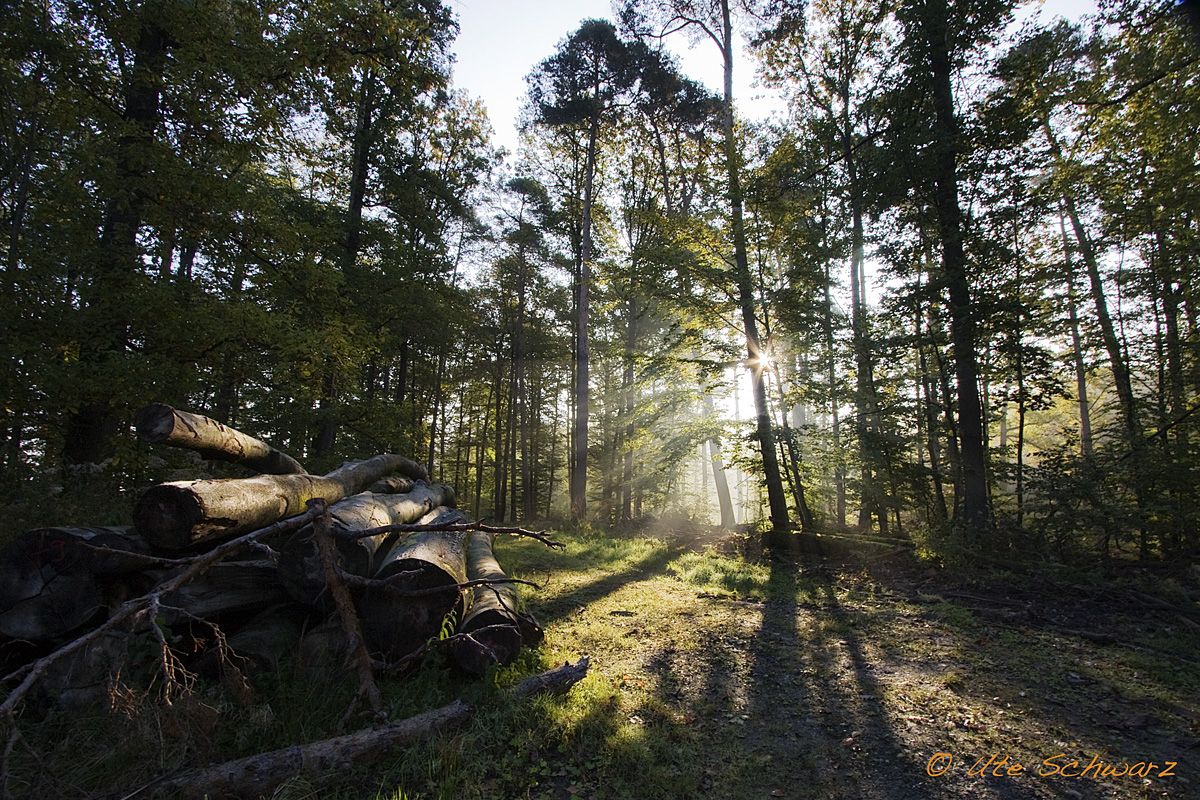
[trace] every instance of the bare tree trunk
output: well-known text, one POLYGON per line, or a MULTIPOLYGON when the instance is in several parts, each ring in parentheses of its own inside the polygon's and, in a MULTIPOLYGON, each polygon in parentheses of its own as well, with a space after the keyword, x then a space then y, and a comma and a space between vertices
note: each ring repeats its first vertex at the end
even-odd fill
POLYGON ((756 426, 769 502, 772 529, 771 540, 774 545, 785 546, 790 542, 787 532, 790 526, 789 514, 777 457, 765 384, 764 372, 767 355, 760 343, 755 308, 756 304, 748 262, 740 170, 741 159, 735 131, 733 85, 733 33, 729 0, 721 0, 724 90, 722 117, 728 197, 731 208, 734 255, 734 272, 747 347, 748 362, 756 413, 756 426))
POLYGON ((945 0, 930 0, 920 15, 922 33, 927 50, 934 109, 934 203, 937 214, 942 248, 942 276, 948 288, 958 401, 958 423, 963 481, 963 519, 969 540, 977 538, 989 528, 991 521, 987 489, 982 417, 978 386, 975 326, 963 244, 961 209, 959 205, 957 163, 959 128, 955 113, 952 86, 952 67, 949 51, 948 11, 945 0))
POLYGON ((587 484, 589 392, 589 317, 590 263, 592 256, 592 208, 599 126, 599 118, 596 114, 592 119, 588 137, 584 178, 584 192, 581 223, 582 229, 576 311, 576 338, 575 413, 573 430, 570 484, 570 496, 572 519, 583 520, 587 513, 587 484))

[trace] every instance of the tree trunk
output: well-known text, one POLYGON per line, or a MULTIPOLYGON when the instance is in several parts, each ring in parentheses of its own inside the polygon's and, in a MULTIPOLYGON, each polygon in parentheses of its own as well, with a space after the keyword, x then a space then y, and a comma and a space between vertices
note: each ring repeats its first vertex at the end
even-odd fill
MULTIPOLYGON (((145 191, 145 179, 159 121, 163 72, 171 42, 153 7, 144 7, 138 17, 139 28, 132 56, 132 66, 123 88, 126 130, 115 143, 115 192, 106 205, 93 278, 84 298, 85 313, 95 321, 80 346, 79 363, 85 367, 126 352, 129 333, 129 314, 127 306, 141 268, 137 238, 149 193, 145 191)), ((106 382, 97 382, 97 388, 86 395, 78 408, 72 410, 67 420, 63 456, 67 464, 99 463, 112 454, 113 440, 120 428, 120 417, 106 382)))
POLYGON ((19 534, 0 552, 0 634, 13 639, 33 641, 46 641, 59 638, 81 627, 105 608, 105 591, 97 579, 135 572, 146 567, 146 559, 137 557, 150 551, 145 542, 125 528, 42 528, 19 534))
MULTIPOLYGON (((1064 194, 1062 199, 1089 277, 1096 314, 1122 412, 1122 419, 1128 441, 1132 450, 1138 451, 1141 437, 1130 376, 1115 327, 1109 311, 1103 282, 1093 244, 1082 225, 1074 199, 1070 194, 1064 194)), ((1056 160, 1061 165, 1065 163, 1061 149, 1048 121, 1043 120, 1043 130, 1056 160)))
MULTIPOLYGON (((406 494, 356 494, 330 506, 330 530, 338 549, 342 568, 348 573, 365 577, 373 572, 381 556, 389 552, 399 538, 395 533, 359 538, 355 534, 378 527, 416 522, 435 508, 454 505, 456 500, 453 488, 444 485, 419 483, 406 494)), ((279 566, 281 581, 293 599, 310 606, 318 606, 328 590, 320 553, 309 526, 288 538, 280 547, 279 566)))
POLYGON ((927 48, 934 108, 934 200, 942 247, 942 276, 948 289, 957 387, 958 423, 963 481, 963 523, 969 539, 973 539, 983 534, 990 525, 983 432, 978 384, 975 326, 963 244, 961 210, 959 205, 957 163, 959 128, 955 114, 952 87, 952 67, 949 53, 948 11, 945 0, 932 0, 920 16, 923 36, 927 48))
POLYGON ((498 581, 492 585, 473 588, 470 609, 458 627, 457 634, 470 634, 472 638, 456 640, 452 645, 452 654, 456 663, 467 672, 482 676, 491 665, 506 666, 512 662, 522 645, 535 646, 543 637, 542 629, 531 616, 519 613, 518 594, 515 584, 504 583, 508 578, 499 565, 493 553, 494 538, 491 534, 480 532, 471 535, 467 558, 467 576, 469 581, 483 580, 498 581))
MULTIPOLYGON (((460 699, 449 704, 413 717, 330 739, 285 748, 193 770, 154 786, 151 791, 155 796, 189 798, 253 796, 268 794, 283 781, 301 774, 340 771, 354 761, 377 758, 397 747, 465 724, 475 712, 473 707, 460 699)), ((587 675, 588 662, 586 657, 576 664, 568 664, 526 679, 512 690, 514 697, 521 698, 544 693, 563 693, 587 675)))
MULTIPOLYGON (((456 586, 467 581, 465 553, 467 532, 431 531, 411 534, 379 559, 373 578, 386 582, 387 587, 365 589, 357 602, 365 638, 372 651, 387 660, 397 660, 417 650, 431 637, 436 637, 446 624, 462 619, 470 599, 456 586), (401 596, 398 592, 437 589, 441 587, 445 590, 419 596, 401 596)), ((420 519, 420 524, 440 524, 466 521, 466 517, 457 510, 439 507, 420 519)))
POLYGON ((748 361, 756 413, 756 426, 769 502, 772 529, 771 540, 774 545, 786 546, 791 540, 787 533, 790 526, 786 496, 779 467, 766 392, 764 373, 766 354, 760 343, 756 318, 755 300, 747 253, 740 171, 740 155, 735 133, 733 85, 733 31, 728 0, 721 0, 724 91, 722 109, 722 118, 728 198, 730 202, 734 251, 734 271, 746 341, 748 361))
POLYGON ((309 499, 319 498, 331 503, 357 493, 389 473, 397 471, 415 479, 425 480, 428 476, 422 466, 402 456, 388 454, 346 464, 324 476, 300 475, 267 475, 242 479, 218 479, 164 483, 150 488, 138 499, 134 512, 135 526, 152 546, 170 550, 179 550, 207 540, 248 532, 302 512, 309 499))
POLYGON ((1065 224, 1065 216, 1060 206, 1059 217, 1064 263, 1067 275, 1067 295, 1073 358, 1075 372, 1080 426, 1080 452, 1083 457, 1090 458, 1093 453, 1093 439, 1088 395, 1087 378, 1078 313, 1075 285, 1075 271, 1070 255, 1065 224))
POLYGON ((576 336, 575 413, 572 443, 572 469, 570 477, 570 496, 572 519, 582 520, 586 517, 589 393, 589 317, 590 263, 592 256, 592 210, 597 143, 599 130, 599 116, 593 116, 588 136, 584 181, 584 192, 581 224, 582 228, 576 312, 576 336))

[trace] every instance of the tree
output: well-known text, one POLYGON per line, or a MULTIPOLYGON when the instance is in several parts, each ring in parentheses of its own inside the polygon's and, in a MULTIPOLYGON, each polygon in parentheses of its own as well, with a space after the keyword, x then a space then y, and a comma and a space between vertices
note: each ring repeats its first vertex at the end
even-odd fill
POLYGON ((727 202, 730 210, 730 230, 733 250, 732 279, 739 300, 747 353, 747 368, 750 372, 756 413, 756 427, 769 501, 773 543, 785 546, 790 522, 769 411, 765 374, 770 358, 759 337, 755 295, 747 251, 742 184, 742 156, 736 133, 733 79, 735 37, 730 0, 665 0, 657 3, 628 2, 622 9, 625 24, 642 35, 660 38, 675 32, 690 30, 707 39, 720 50, 723 67, 722 123, 723 128, 727 202), (651 30, 651 17, 657 24, 657 32, 651 30))

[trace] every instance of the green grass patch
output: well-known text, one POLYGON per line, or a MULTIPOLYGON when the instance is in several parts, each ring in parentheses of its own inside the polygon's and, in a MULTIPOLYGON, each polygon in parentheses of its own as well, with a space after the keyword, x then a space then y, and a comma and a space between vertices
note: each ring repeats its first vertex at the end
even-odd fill
POLYGON ((678 580, 697 587, 711 594, 751 600, 764 600, 771 595, 771 572, 768 567, 717 554, 710 549, 702 553, 688 552, 673 560, 667 567, 667 572, 678 580))

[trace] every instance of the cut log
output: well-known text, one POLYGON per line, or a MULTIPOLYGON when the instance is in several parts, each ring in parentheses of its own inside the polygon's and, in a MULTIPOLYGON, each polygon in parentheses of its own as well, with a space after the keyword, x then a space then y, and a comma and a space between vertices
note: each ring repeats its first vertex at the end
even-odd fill
MULTIPOLYGON (((374 570, 377 555, 389 552, 399 537, 395 534, 382 534, 370 537, 357 538, 355 534, 377 527, 416 522, 438 506, 452 506, 455 501, 454 492, 449 486, 417 482, 407 494, 387 494, 365 493, 349 497, 331 506, 331 530, 342 559, 342 569, 351 574, 366 577, 374 570)), ((325 592, 326 584, 318 550, 312 537, 312 527, 308 526, 295 534, 280 546, 280 573, 284 586, 294 599, 311 606, 318 606, 325 592)))
POLYGON ((471 536, 467 558, 469 581, 485 580, 492 581, 492 585, 475 587, 470 609, 460 624, 457 633, 471 636, 454 639, 450 648, 455 661, 465 671, 478 675, 484 674, 489 666, 496 664, 503 666, 511 663, 523 645, 533 646, 540 642, 543 636, 541 628, 531 616, 518 612, 518 594, 515 584, 503 583, 508 579, 493 554, 494 535, 479 531, 471 536))
POLYGON ((136 412, 134 422, 139 438, 150 443, 159 443, 196 451, 205 458, 236 463, 263 474, 305 474, 306 470, 298 461, 268 444, 202 415, 176 409, 168 405, 153 403, 136 412))
POLYGON ((99 614, 106 605, 103 590, 96 577, 132 572, 145 566, 146 543, 126 528, 93 527, 89 528, 42 528, 20 534, 0 552, 0 634, 16 639, 45 641, 57 639, 81 627, 99 614))
MULTIPOLYGON (((383 587, 366 589, 357 600, 365 638, 371 650, 385 660, 397 660, 417 650, 429 639, 438 635, 448 615, 455 613, 458 620, 462 619, 469 596, 457 587, 466 581, 465 549, 467 532, 430 531, 410 534, 380 558, 372 577, 396 591, 383 587), (445 590, 417 596, 402 596, 399 592, 441 588, 445 590)), ((443 524, 466 521, 465 515, 454 509, 439 507, 418 521, 422 525, 443 524)))
POLYGON ((386 475, 398 471, 416 479, 426 479, 425 467, 402 456, 388 454, 345 465, 324 476, 298 475, 265 475, 242 479, 220 479, 164 483, 150 488, 138 500, 134 513, 135 526, 152 546, 169 550, 181 550, 208 540, 232 536, 264 527, 288 516, 302 513, 308 500, 317 498, 333 503, 357 493, 386 475))
MULTIPOLYGON (((225 617, 259 611, 287 600, 287 595, 279 581, 277 568, 270 562, 230 562, 216 563, 201 576, 164 595, 162 599, 162 615, 167 624, 174 625, 196 618, 208 621, 217 621, 225 617)), ((158 584, 168 579, 173 573, 161 571, 151 571, 146 574, 152 584, 158 584)))
MULTIPOLYGON (((280 749, 185 772, 146 788, 154 795, 187 798, 218 797, 256 797, 268 794, 281 782, 296 775, 341 771, 349 764, 379 756, 399 746, 464 724, 474 713, 473 707, 460 699, 447 705, 407 719, 329 739, 280 749)), ((536 694, 565 692, 585 677, 588 669, 588 658, 583 658, 576 664, 567 664, 525 680, 512 689, 513 695, 522 699, 536 694)))

